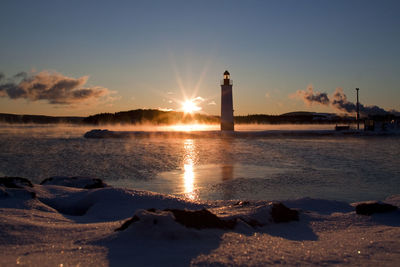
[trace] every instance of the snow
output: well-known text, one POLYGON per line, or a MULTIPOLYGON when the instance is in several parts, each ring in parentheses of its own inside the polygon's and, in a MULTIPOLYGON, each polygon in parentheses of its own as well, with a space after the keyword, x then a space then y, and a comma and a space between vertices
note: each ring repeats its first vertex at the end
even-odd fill
MULTIPOLYGON (((393 266, 400 261, 400 211, 369 216, 357 215, 352 204, 336 201, 306 198, 283 201, 286 206, 300 211, 300 220, 287 223, 274 223, 270 218, 271 201, 246 202, 228 201, 197 202, 172 196, 145 191, 110 187, 91 189, 77 188, 53 184, 41 185, 36 184, 32 187, 10 188, 0 185, 0 266, 158 266, 162 265, 173 266, 204 265, 216 266, 227 265, 262 266, 267 264, 304 265, 366 265, 393 266), (224 220, 237 218, 239 222, 233 230, 187 228, 175 221, 172 213, 163 209, 176 209, 199 210, 205 208, 224 220), (134 215, 140 219, 122 231, 114 231, 134 215), (248 220, 256 220, 263 225, 253 227, 244 222, 248 220), (153 212, 147 209, 159 210, 153 212)), ((388 197, 384 202, 399 206, 400 195, 388 197)))

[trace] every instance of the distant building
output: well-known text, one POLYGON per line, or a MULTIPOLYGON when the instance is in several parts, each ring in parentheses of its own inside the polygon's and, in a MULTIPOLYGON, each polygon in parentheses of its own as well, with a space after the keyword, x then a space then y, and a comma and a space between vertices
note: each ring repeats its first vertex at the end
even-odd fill
POLYGON ((234 126, 233 105, 232 86, 232 82, 230 79, 230 73, 226 70, 223 75, 223 79, 221 83, 221 130, 224 131, 234 131, 234 126))
POLYGON ((396 131, 400 130, 400 120, 398 117, 388 114, 390 115, 381 115, 369 116, 369 118, 364 121, 364 130, 367 131, 396 131))

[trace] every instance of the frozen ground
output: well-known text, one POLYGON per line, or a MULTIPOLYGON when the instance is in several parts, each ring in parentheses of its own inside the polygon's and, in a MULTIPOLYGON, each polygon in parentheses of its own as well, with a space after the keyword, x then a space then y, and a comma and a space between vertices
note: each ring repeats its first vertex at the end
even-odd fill
MULTIPOLYGON (((35 184, 31 187, 24 185, 19 188, 0 187, 0 266, 157 266, 186 266, 190 265, 211 266, 262 266, 267 264, 304 265, 327 265, 394 266, 400 262, 400 211, 369 216, 357 215, 354 210, 354 205, 337 201, 306 198, 282 202, 287 206, 300 211, 300 220, 287 223, 273 223, 269 212, 271 205, 268 201, 245 202, 223 201, 194 202, 167 195, 158 194, 146 191, 108 187, 93 189, 86 189, 78 183, 68 183, 69 187, 60 185, 61 178, 55 181, 49 181, 44 185, 35 184), (171 208, 197 210, 205 208, 223 219, 236 218, 255 219, 265 226, 252 227, 245 223, 238 223, 233 230, 203 229, 188 228, 174 221, 173 215, 168 212, 153 213, 145 210, 150 208, 160 209, 171 208), (125 231, 114 231, 135 214, 141 220, 131 224, 125 231)), ((385 202, 400 206, 400 196, 391 196, 385 202)))

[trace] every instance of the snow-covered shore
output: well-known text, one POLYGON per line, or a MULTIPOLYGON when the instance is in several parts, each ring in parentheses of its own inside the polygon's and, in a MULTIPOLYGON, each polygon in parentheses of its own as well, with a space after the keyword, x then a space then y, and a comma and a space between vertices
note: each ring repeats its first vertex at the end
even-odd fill
MULTIPOLYGON (((368 216, 356 214, 355 205, 337 201, 307 198, 283 201, 284 205, 298 212, 300 220, 278 223, 272 215, 273 204, 268 201, 217 201, 195 202, 168 195, 130 189, 114 188, 90 179, 77 180, 65 178, 44 181, 41 185, 21 182, 0 183, 0 234, 0 266, 154 266, 223 265, 260 266, 268 264, 303 265, 380 265, 393 266, 400 261, 400 210, 368 216), (200 229, 179 223, 173 213, 164 209, 195 210, 206 209, 220 220, 236 222, 233 227, 200 229), (130 219, 137 217, 123 231, 115 231, 130 219)), ((400 207, 400 196, 392 196, 384 202, 400 207)))

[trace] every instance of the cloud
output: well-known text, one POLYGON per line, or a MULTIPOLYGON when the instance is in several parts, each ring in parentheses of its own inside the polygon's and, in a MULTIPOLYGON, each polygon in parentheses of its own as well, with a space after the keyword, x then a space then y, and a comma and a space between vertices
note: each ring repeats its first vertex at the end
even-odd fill
POLYGON ((173 111, 173 109, 171 108, 164 108, 158 107, 157 109, 160 111, 173 111))
POLYGON ((98 86, 85 86, 89 76, 83 76, 79 78, 71 78, 56 72, 48 71, 42 71, 33 75, 29 75, 25 72, 21 72, 15 75, 7 83, 3 83, 4 77, 3 73, 0 76, 0 97, 8 97, 11 99, 26 99, 32 101, 46 100, 49 104, 60 105, 70 105, 84 103, 92 103, 97 101, 101 98, 107 97, 113 93, 106 88, 98 86))
POLYGON ((199 96, 190 100, 192 101, 192 102, 197 104, 201 103, 205 101, 205 99, 199 96))
MULTIPOLYGON (((331 105, 331 106, 339 111, 347 113, 355 113, 357 109, 356 104, 352 102, 348 101, 347 97, 344 93, 342 88, 337 88, 330 99, 326 93, 314 92, 312 87, 310 86, 305 90, 298 90, 295 95, 296 96, 301 98, 306 104, 311 105, 314 103, 316 103, 327 106, 331 105)), ((390 113, 393 114, 398 114, 399 112, 395 110, 390 110, 388 111, 382 108, 375 105, 369 106, 365 106, 359 102, 359 110, 362 116, 375 115, 385 115, 390 113)))
POLYGON ((208 105, 216 105, 216 102, 213 100, 209 102, 208 105))

